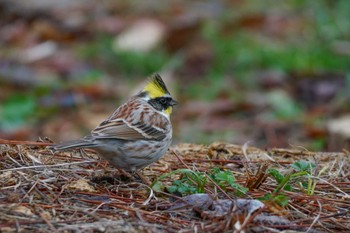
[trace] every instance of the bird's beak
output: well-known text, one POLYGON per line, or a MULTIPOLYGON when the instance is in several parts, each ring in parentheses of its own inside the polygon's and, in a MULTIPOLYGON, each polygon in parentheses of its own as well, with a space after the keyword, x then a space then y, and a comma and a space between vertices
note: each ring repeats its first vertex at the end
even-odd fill
POLYGON ((177 105, 178 103, 176 100, 172 99, 170 103, 171 106, 177 105))

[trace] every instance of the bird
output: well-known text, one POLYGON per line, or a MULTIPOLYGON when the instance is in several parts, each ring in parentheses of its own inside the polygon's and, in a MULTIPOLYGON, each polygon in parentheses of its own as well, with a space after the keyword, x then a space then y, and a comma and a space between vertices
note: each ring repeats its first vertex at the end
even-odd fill
POLYGON ((149 79, 143 90, 131 97, 123 104, 114 111, 107 119, 102 122, 86 136, 78 140, 75 140, 49 146, 49 149, 54 152, 72 149, 76 149, 89 148, 95 150, 100 156, 106 160, 113 166, 118 169, 122 169, 127 172, 136 172, 157 161, 167 152, 172 140, 172 126, 170 118, 173 108, 179 102, 173 99, 160 75, 155 73, 149 79))

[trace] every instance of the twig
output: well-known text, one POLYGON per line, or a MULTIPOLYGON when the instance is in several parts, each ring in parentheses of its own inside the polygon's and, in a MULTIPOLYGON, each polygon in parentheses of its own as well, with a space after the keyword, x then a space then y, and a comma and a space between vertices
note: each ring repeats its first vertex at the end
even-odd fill
POLYGON ((309 177, 316 179, 317 179, 331 186, 335 189, 340 192, 344 195, 343 198, 345 198, 349 199, 350 197, 350 195, 343 191, 339 188, 331 183, 319 177, 311 176, 309 177))
POLYGON ((24 199, 28 196, 29 196, 29 195, 36 186, 37 185, 39 181, 37 179, 29 190, 23 197, 21 201, 22 203, 24 199))
POLYGON ((52 232, 57 233, 58 233, 58 231, 48 219, 42 214, 40 214, 40 218, 47 224, 52 232))
POLYGON ((80 162, 63 163, 61 164, 45 165, 29 166, 25 167, 21 167, 13 168, 9 169, 1 170, 2 172, 11 171, 19 170, 32 169, 43 168, 54 167, 67 166, 81 164, 91 163, 95 163, 95 161, 82 161, 80 162))
POLYGON ((12 140, 0 139, 0 144, 17 145, 29 145, 46 146, 54 144, 50 142, 44 142, 28 141, 24 141, 12 140))
POLYGON ((250 212, 244 220, 242 224, 239 224, 240 228, 235 230, 234 233, 237 233, 244 232, 245 227, 247 227, 247 225, 253 221, 255 217, 261 214, 264 209, 266 209, 266 207, 263 207, 259 209, 258 210, 251 214, 250 212))
POLYGON ((318 221, 320 218, 322 211, 322 205, 318 199, 317 202, 319 206, 319 212, 317 216, 313 221, 309 227, 308 228, 306 232, 309 232, 312 228, 318 221))

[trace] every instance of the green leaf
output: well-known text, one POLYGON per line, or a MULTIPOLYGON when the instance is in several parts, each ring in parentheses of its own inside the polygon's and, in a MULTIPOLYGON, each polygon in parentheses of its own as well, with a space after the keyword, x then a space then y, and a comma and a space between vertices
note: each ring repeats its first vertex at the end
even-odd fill
POLYGON ((153 191, 157 192, 161 192, 163 189, 164 188, 162 184, 160 183, 162 182, 156 181, 151 188, 153 189, 153 191))
POLYGON ((236 193, 237 195, 241 195, 245 194, 248 190, 248 188, 243 187, 239 184, 235 182, 235 178, 232 172, 233 171, 226 170, 228 171, 222 171, 218 168, 213 168, 211 173, 210 176, 220 187, 224 188, 228 186, 230 186, 236 190, 236 193))
POLYGON ((277 170, 273 168, 269 168, 267 172, 274 178, 275 178, 275 179, 278 183, 279 184, 283 181, 284 177, 284 175, 282 174, 277 170))
POLYGON ((167 188, 168 192, 173 193, 177 191, 178 187, 173 185, 174 186, 168 186, 167 188))
POLYGON ((282 207, 287 205, 290 199, 288 196, 280 194, 281 195, 273 195, 270 193, 265 194, 263 197, 256 198, 259 200, 264 201, 272 201, 281 206, 282 206, 282 207))
POLYGON ((287 205, 290 199, 288 196, 284 195, 279 195, 275 196, 273 200, 274 200, 274 202, 281 206, 282 206, 282 207, 287 205))
POLYGON ((240 196, 244 195, 249 189, 244 187, 237 183, 233 183, 232 182, 231 187, 235 189, 237 193, 236 194, 240 196))
POLYGON ((291 163, 291 167, 297 170, 298 171, 305 171, 309 173, 311 173, 311 170, 317 166, 313 163, 301 160, 296 162, 292 164, 291 163))
MULTIPOLYGON (((273 168, 269 168, 267 172, 274 178, 275 178, 275 179, 278 184, 282 184, 285 181, 286 177, 277 170, 273 168)), ((287 182, 284 186, 283 189, 286 190, 291 191, 292 189, 291 185, 287 182)))

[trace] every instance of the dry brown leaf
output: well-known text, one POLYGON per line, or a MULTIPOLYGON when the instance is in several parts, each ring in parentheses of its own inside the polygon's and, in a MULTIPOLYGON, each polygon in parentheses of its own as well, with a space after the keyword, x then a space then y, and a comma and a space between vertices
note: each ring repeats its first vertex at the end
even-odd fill
POLYGON ((0 174, 0 184, 4 186, 7 185, 7 186, 16 184, 17 183, 17 179, 13 176, 13 172, 11 171, 6 171, 0 174))
POLYGON ((72 190, 74 190, 86 192, 97 192, 97 190, 87 182, 89 181, 85 179, 78 179, 80 180, 73 181, 70 183, 66 185, 65 184, 65 189, 72 190))
POLYGON ((15 206, 11 208, 11 212, 16 214, 28 216, 34 216, 33 212, 27 207, 19 205, 15 206))

